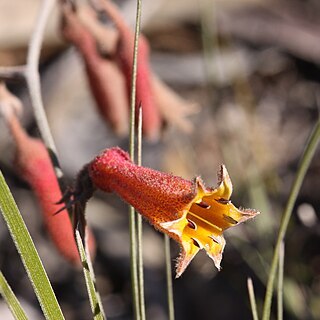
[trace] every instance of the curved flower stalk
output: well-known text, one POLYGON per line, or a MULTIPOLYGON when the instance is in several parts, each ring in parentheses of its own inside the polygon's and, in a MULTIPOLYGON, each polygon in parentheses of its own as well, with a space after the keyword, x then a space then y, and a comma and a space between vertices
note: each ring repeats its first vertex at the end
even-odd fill
POLYGON ((134 164, 130 159, 128 153, 116 147, 106 150, 87 165, 83 169, 78 177, 76 186, 77 194, 73 201, 77 202, 79 198, 83 198, 83 185, 91 185, 93 189, 98 189, 108 192, 114 192, 131 205, 157 229, 167 234, 181 245, 181 253, 177 263, 176 274, 179 278, 199 250, 204 249, 219 270, 225 243, 223 231, 256 216, 259 212, 249 209, 238 209, 231 203, 230 198, 232 191, 232 184, 225 166, 221 166, 218 175, 218 186, 214 188, 206 188, 200 176, 191 181, 172 175, 134 164))
MULTIPOLYGON (((57 208, 56 202, 63 197, 62 196, 52 163, 47 150, 41 140, 30 137, 22 127, 16 115, 17 111, 21 112, 22 106, 20 101, 7 90, 4 84, 0 84, 0 111, 6 122, 15 143, 14 168, 19 176, 23 178, 29 184, 33 190, 39 203, 46 229, 57 249, 66 260, 76 266, 82 266, 74 237, 73 227, 66 209, 55 215, 57 208)), ((93 256, 95 252, 95 243, 92 233, 88 232, 88 239, 89 251, 93 256)))

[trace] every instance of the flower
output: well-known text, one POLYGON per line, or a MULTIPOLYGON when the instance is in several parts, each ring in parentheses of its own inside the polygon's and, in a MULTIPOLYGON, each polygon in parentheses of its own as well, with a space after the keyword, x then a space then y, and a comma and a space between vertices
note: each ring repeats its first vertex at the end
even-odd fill
MULTIPOLYGON (((91 93, 95 100, 97 109, 105 122, 111 125, 114 132, 120 136, 128 135, 129 123, 129 102, 131 98, 132 65, 133 61, 134 33, 127 24, 118 7, 112 1, 95 1, 95 9, 109 17, 114 27, 105 24, 100 21, 96 11, 91 7, 86 5, 76 6, 67 2, 61 2, 60 6, 62 18, 61 33, 66 41, 74 45, 82 58, 91 93)), ((189 134, 193 128, 192 124, 187 117, 199 111, 199 106, 195 103, 186 101, 155 75, 150 65, 150 46, 146 37, 141 34, 139 38, 136 87, 136 105, 142 105, 142 129, 144 137, 152 141, 158 140, 161 136, 162 131, 169 125, 173 125, 189 134)), ((139 108, 136 108, 136 117, 139 113, 139 108)))
MULTIPOLYGON (((256 216, 259 212, 249 209, 238 209, 231 203, 230 198, 232 191, 232 184, 225 166, 221 165, 218 175, 218 186, 214 188, 206 188, 200 176, 191 181, 169 174, 134 164, 130 159, 128 153, 117 147, 104 151, 85 167, 86 171, 86 178, 92 182, 93 187, 108 192, 114 192, 131 205, 157 229, 167 234, 181 245, 181 252, 177 265, 177 278, 182 274, 190 262, 200 249, 204 249, 219 270, 225 243, 223 235, 223 231, 229 228, 256 216)), ((78 185, 83 187, 84 169, 78 179, 78 185)))
MULTIPOLYGON (((63 210, 56 216, 57 207, 56 203, 62 196, 58 181, 56 177, 53 165, 46 147, 41 140, 29 136, 20 123, 17 113, 21 113, 23 108, 21 101, 7 90, 5 85, 0 83, 0 114, 4 119, 13 139, 15 147, 14 158, 12 169, 17 173, 17 175, 26 181, 32 189, 39 205, 41 214, 48 233, 57 249, 66 260, 76 267, 81 267, 82 265, 74 237, 73 227, 67 210, 63 210)), ((95 254, 95 241, 93 233, 88 229, 87 236, 89 251, 93 257, 95 254)))

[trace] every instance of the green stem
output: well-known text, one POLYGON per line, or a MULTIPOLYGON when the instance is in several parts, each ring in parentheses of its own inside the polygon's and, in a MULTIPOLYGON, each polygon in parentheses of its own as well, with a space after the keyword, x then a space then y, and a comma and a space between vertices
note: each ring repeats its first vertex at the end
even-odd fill
POLYGON ((259 319, 258 317, 256 301, 255 296, 254 290, 253 283, 251 278, 248 278, 247 281, 247 285, 249 297, 251 308, 252 316, 253 320, 257 320, 259 319))
POLYGON ((170 238, 166 235, 164 235, 165 258, 166 266, 166 271, 167 291, 168 310, 169 316, 169 320, 173 320, 175 319, 174 306, 173 292, 172 275, 171 257, 170 250, 170 238))
POLYGON ((84 247, 83 246, 82 240, 80 234, 78 230, 76 230, 75 233, 76 238, 76 242, 78 247, 84 274, 87 290, 89 296, 89 300, 94 320, 102 320, 106 319, 104 313, 101 302, 100 297, 96 290, 95 282, 95 278, 92 275, 92 270, 90 270, 90 266, 89 263, 90 263, 87 259, 86 251, 84 247))
MULTIPOLYGON (((130 240, 130 253, 131 275, 132 290, 135 319, 140 319, 141 312, 140 308, 139 289, 138 268, 137 249, 137 237, 136 216, 135 209, 131 206, 129 206, 129 218, 130 240)), ((135 114, 136 92, 137 64, 139 35, 140 33, 141 17, 141 0, 137 0, 136 18, 135 33, 133 55, 132 77, 131 82, 130 119, 130 156, 132 161, 134 162, 135 144, 135 114)))
POLYGON ((285 247, 284 242, 282 242, 280 247, 279 256, 278 275, 278 279, 277 298, 277 307, 278 315, 277 320, 282 320, 283 318, 283 287, 284 267, 284 263, 285 247))
POLYGON ((130 111, 131 109, 130 116, 131 116, 130 121, 130 152, 131 160, 134 161, 135 143, 135 122, 136 100, 136 88, 137 68, 138 48, 140 31, 141 19, 141 0, 137 0, 136 19, 133 54, 132 78, 131 81, 131 88, 130 111))
POLYGON ((137 263, 137 253, 136 246, 137 242, 136 231, 136 220, 135 222, 136 214, 134 208, 131 206, 129 206, 129 218, 130 240, 130 259, 131 279, 132 289, 133 305, 134 309, 135 319, 140 319, 139 295, 138 270, 137 263))
POLYGON ((270 317, 272 297, 273 290, 275 277, 278 263, 279 253, 281 243, 284 239, 290 219, 294 205, 301 187, 304 178, 313 156, 315 152, 320 139, 320 121, 319 119, 310 137, 303 155, 294 181, 291 190, 287 204, 283 214, 278 236, 274 252, 270 271, 267 286, 264 303, 262 320, 268 320, 270 317))
MULTIPOLYGON (((142 217, 139 213, 137 216, 137 240, 138 262, 138 276, 139 290, 139 294, 140 314, 141 320, 146 320, 145 308, 144 285, 143 261, 143 244, 142 246, 143 230, 142 217)), ((142 109, 139 105, 138 122, 138 126, 137 149, 137 163, 140 167, 142 164, 142 109)))
POLYGON ((10 232, 11 236, 20 255, 25 268, 33 287, 46 319, 64 319, 63 315, 44 268, 34 244, 26 226, 17 206, 0 170, 0 211, 2 214, 10 232))

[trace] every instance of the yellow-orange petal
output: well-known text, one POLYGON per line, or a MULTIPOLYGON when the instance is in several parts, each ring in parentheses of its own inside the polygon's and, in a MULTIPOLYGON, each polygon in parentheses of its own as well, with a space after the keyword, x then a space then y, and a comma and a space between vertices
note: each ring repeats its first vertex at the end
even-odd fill
POLYGON ((177 260, 176 269, 176 278, 180 277, 187 267, 191 261, 198 252, 201 249, 195 245, 192 240, 191 238, 190 241, 183 241, 181 244, 181 251, 180 255, 177 260))
POLYGON ((222 255, 226 242, 223 236, 221 235, 219 236, 214 236, 212 237, 213 241, 211 247, 207 249, 206 250, 207 255, 212 259, 214 263, 216 268, 220 271, 221 268, 220 263, 221 265, 222 255))
POLYGON ((218 185, 213 191, 216 195, 223 199, 229 200, 231 196, 233 189, 232 183, 230 177, 226 168, 224 165, 221 165, 218 174, 218 185))
POLYGON ((249 209, 238 209, 229 201, 232 191, 232 184, 226 168, 222 165, 218 174, 218 178, 219 182, 217 188, 206 188, 200 177, 195 178, 196 188, 197 192, 193 199, 185 209, 182 215, 179 219, 162 223, 161 227, 181 244, 182 250, 180 257, 177 264, 177 277, 181 275, 194 256, 200 249, 204 249, 208 255, 213 261, 219 271, 225 244, 225 240, 223 236, 223 231, 257 215, 257 211, 249 209))
POLYGON ((163 229, 169 233, 175 235, 180 238, 182 235, 184 229, 188 223, 187 218, 186 220, 185 216, 187 212, 185 212, 185 214, 180 218, 176 220, 159 223, 160 227, 160 229, 163 229))

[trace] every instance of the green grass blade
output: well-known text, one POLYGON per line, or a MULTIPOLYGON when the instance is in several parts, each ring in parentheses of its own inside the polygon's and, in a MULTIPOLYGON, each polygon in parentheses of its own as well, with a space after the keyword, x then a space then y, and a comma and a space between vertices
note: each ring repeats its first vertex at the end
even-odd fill
MULTIPOLYGON (((138 268, 137 270, 138 274, 139 296, 140 312, 140 316, 141 320, 145 320, 146 318, 145 303, 144 284, 143 261, 143 225, 142 216, 139 214, 137 214, 137 241, 138 263, 138 268)), ((138 118, 137 143, 137 163, 140 167, 142 164, 142 108, 143 107, 139 106, 138 118)))
MULTIPOLYGON (((131 277, 132 291, 134 314, 135 320, 140 319, 141 315, 141 311, 139 287, 138 264, 137 237, 137 228, 136 224, 137 218, 137 214, 132 206, 129 206, 129 222, 130 244, 130 261, 131 277)), ((140 31, 141 19, 141 6, 142 2, 141 0, 137 0, 136 18, 135 33, 134 37, 133 60, 132 71, 131 88, 130 111, 130 158, 134 163, 135 157, 134 158, 135 151, 135 132, 136 92, 137 63, 138 53, 138 48, 140 31)))
POLYGON ((131 206, 129 206, 129 222, 130 244, 130 265, 131 279, 132 293, 132 297, 134 313, 134 319, 140 319, 140 315, 139 292, 138 270, 137 247, 137 234, 136 217, 137 215, 134 208, 131 206))
POLYGON ((95 284, 94 277, 91 272, 82 241, 80 234, 78 230, 76 230, 76 240, 82 264, 88 293, 91 309, 95 320, 104 320, 105 318, 100 298, 95 288, 95 284))
POLYGON ((46 319, 52 319, 57 320, 64 319, 63 315, 52 288, 46 273, 26 226, 19 211, 19 210, 7 185, 1 171, 0 172, 0 210, 9 229, 11 235, 24 265, 46 319))
POLYGON ((8 305, 13 315, 16 320, 26 320, 28 319, 23 309, 14 293, 5 278, 2 272, 0 270, 0 293, 8 305))
POLYGON ((259 320, 258 315, 256 302, 254 290, 253 283, 251 278, 248 278, 247 281, 247 285, 249 297, 251 309, 252 315, 253 320, 259 320))
POLYGON ((274 252, 268 280, 264 303, 262 320, 270 320, 272 296, 274 288, 274 282, 277 270, 279 254, 281 243, 284 239, 291 216, 295 202, 297 198, 299 192, 306 173, 317 147, 320 140, 320 120, 318 120, 307 144, 304 152, 302 156, 298 170, 290 192, 290 194, 283 214, 282 219, 274 252))
POLYGON ((278 278, 277 297, 277 309, 278 315, 277 320, 283 320, 283 286, 284 268, 284 264, 285 246, 283 241, 282 241, 279 253, 279 257, 278 274, 278 278))

